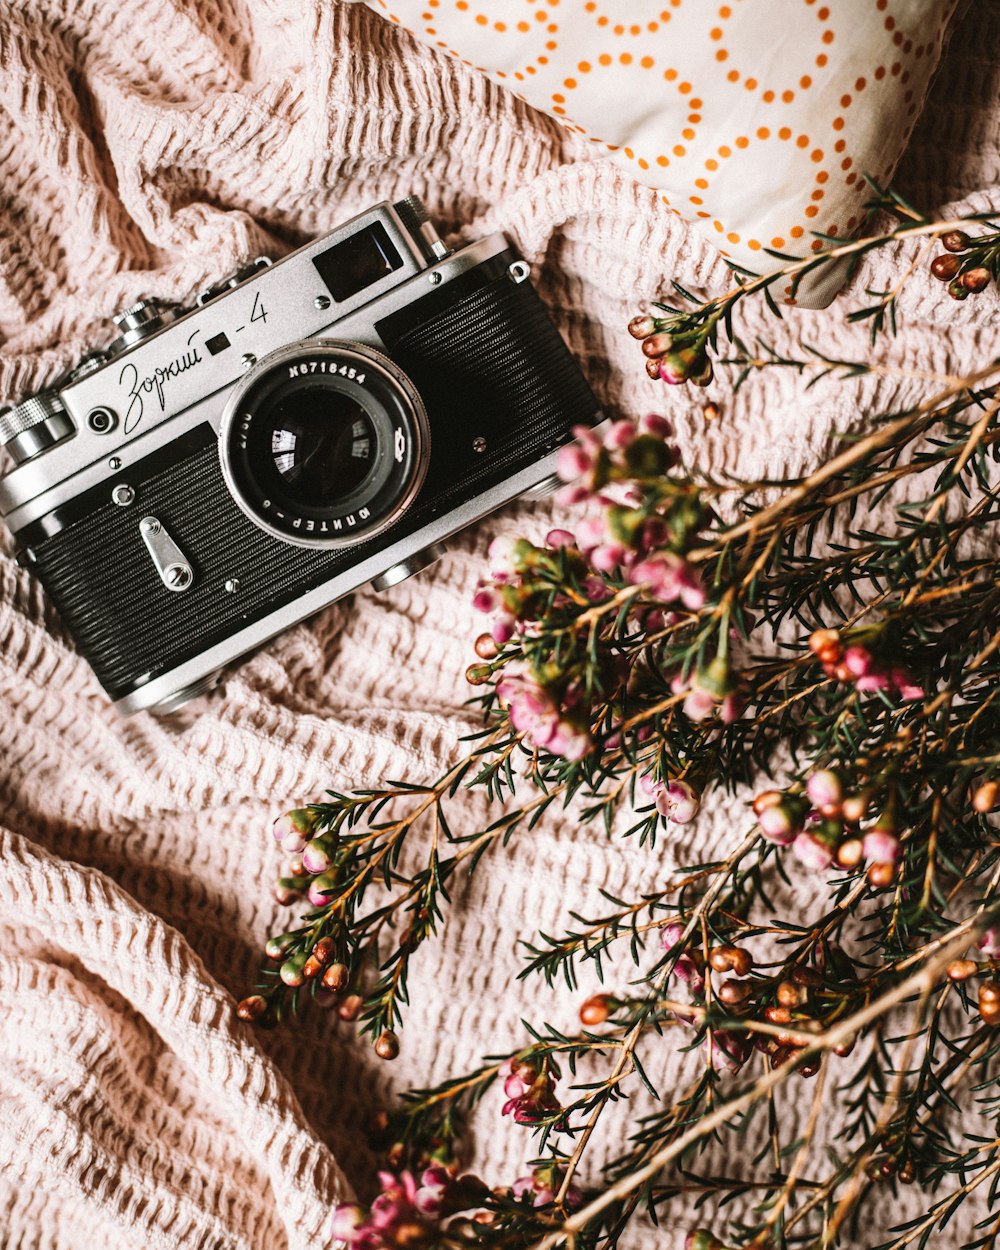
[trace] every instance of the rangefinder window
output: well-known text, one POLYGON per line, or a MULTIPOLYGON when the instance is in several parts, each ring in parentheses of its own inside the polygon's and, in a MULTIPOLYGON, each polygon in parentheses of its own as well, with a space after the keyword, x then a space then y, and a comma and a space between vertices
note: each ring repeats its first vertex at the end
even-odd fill
POLYGON ((402 266, 403 261, 381 223, 374 223, 313 258, 313 262, 335 301, 343 302, 402 266))

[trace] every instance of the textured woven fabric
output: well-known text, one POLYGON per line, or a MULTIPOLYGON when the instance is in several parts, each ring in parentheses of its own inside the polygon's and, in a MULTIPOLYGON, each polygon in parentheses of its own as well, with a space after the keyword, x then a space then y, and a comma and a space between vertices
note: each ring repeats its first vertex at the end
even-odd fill
MULTIPOLYGON (((522 1016, 570 1029, 585 995, 514 980, 524 961, 518 940, 563 926, 567 907, 600 908, 599 889, 640 891, 692 856, 720 853, 746 826, 740 804, 714 802, 701 820, 652 852, 579 825, 572 812, 556 815, 484 862, 473 880, 457 887, 443 939, 417 957, 401 1058, 385 1066, 342 1023, 312 1011, 299 1030, 259 1034, 234 1021, 231 1002, 253 983, 263 937, 282 923, 268 887, 278 864, 268 826, 283 809, 337 787, 439 774, 471 722, 462 675, 478 628, 469 604, 489 536, 499 528, 545 532, 554 509, 526 504, 467 533, 435 569, 382 595, 365 590, 290 632, 227 676, 221 688, 173 718, 118 720, 32 578, 0 554, 0 1238, 4 1250, 318 1248, 331 1201, 371 1182, 363 1124, 398 1088, 431 1083, 523 1040, 522 1016)), ((668 411, 689 461, 719 472, 787 474, 817 461, 874 406, 904 402, 920 383, 886 374, 845 386, 779 373, 753 378, 735 399, 716 384, 719 419, 705 421, 703 396, 651 384, 624 326, 642 296, 654 297, 674 274, 688 286, 721 289, 728 277, 715 252, 621 170, 481 76, 415 43, 362 8, 315 0, 129 0, 32 0, 0 11, 0 403, 51 380, 103 333, 101 318, 145 294, 185 299, 253 254, 281 252, 376 200, 418 192, 444 227, 467 238, 505 228, 534 264, 539 287, 609 412, 668 411)), ((902 187, 927 208, 967 195, 983 207, 1000 201, 1000 2, 978 0, 958 28, 902 172, 902 187)), ((995 349, 996 303, 989 295, 954 306, 919 266, 902 292, 896 359, 915 369, 957 368, 995 349)), ((840 323, 851 294, 826 313, 748 314, 744 335, 764 334, 779 350, 803 338, 846 356, 868 354, 864 331, 840 323)), ((530 1135, 499 1117, 499 1095, 483 1104, 472 1131, 470 1163, 492 1184, 513 1181, 532 1152, 530 1135)), ((917 254, 902 248, 871 260, 851 288, 887 288, 917 254)), ((690 1219, 671 1210, 661 1231, 631 1240, 675 1250, 690 1219)), ((674 1042, 666 1038, 662 1057, 668 1094, 674 1042)), ((817 883, 803 879, 796 902, 805 910, 817 883)), ((832 1081, 824 1132, 838 1127, 832 1081)), ((804 1114, 808 1101, 794 1092, 784 1114, 804 1114)), ((598 1147, 615 1147, 612 1119, 598 1147)))

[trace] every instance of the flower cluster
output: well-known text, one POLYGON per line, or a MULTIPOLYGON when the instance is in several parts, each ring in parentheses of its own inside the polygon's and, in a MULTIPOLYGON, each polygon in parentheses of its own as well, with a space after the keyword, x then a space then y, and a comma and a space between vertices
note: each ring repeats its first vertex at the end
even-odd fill
POLYGON ((642 789, 651 797, 657 810, 667 821, 677 824, 686 824, 693 820, 700 808, 700 795, 691 785, 681 779, 671 779, 663 780, 647 775, 641 779, 642 789))
POLYGON ((570 761, 579 760, 591 750, 593 743, 587 725, 579 713, 580 703, 579 693, 570 687, 558 701, 553 692, 522 667, 506 669, 496 685, 497 696, 501 706, 506 708, 513 728, 524 735, 524 740, 530 745, 541 748, 570 761))
POLYGON ((647 359, 646 369, 649 376, 673 385, 690 381, 699 386, 708 386, 714 375, 713 367, 708 355, 708 348, 715 319, 694 323, 684 314, 673 313, 665 318, 641 314, 630 321, 628 328, 631 335, 642 341, 642 350, 647 359))
POLYGON ((442 1220, 458 1212, 482 1205, 487 1195, 486 1187, 474 1176, 459 1176, 437 1163, 423 1168, 418 1179, 410 1170, 378 1172, 380 1192, 367 1209, 357 1204, 341 1204, 336 1207, 330 1220, 330 1235, 333 1240, 355 1250, 417 1250, 439 1243, 442 1231, 442 1220))
MULTIPOLYGON (((699 569, 686 555, 708 518, 698 492, 688 482, 668 476, 679 460, 669 421, 650 413, 636 422, 618 420, 599 432, 582 426, 574 431, 578 440, 557 452, 557 470, 564 484, 559 496, 565 504, 587 503, 589 509, 573 530, 552 529, 541 546, 511 535, 494 539, 489 550, 489 576, 477 587, 472 606, 490 617, 490 632, 477 639, 476 652, 485 663, 471 665, 466 677, 475 685, 494 680, 498 701, 527 745, 571 761, 580 759, 594 747, 592 717, 599 698, 623 690, 628 674, 619 649, 608 644, 594 652, 587 647, 585 634, 572 649, 561 642, 548 649, 546 624, 566 637, 579 617, 622 594, 628 601, 633 628, 649 633, 670 628, 702 611, 708 598, 699 569), (501 650, 512 641, 523 650, 525 662, 501 650)), ((740 715, 741 705, 725 667, 715 664, 675 681, 675 692, 684 684, 684 708, 690 719, 704 719, 717 713, 726 724, 740 715)), ((621 744, 613 723, 604 740, 609 747, 621 744)))
POLYGON ((892 663, 880 656, 865 640, 878 640, 878 627, 846 636, 833 629, 814 630, 809 639, 809 648, 819 659, 827 675, 837 681, 853 685, 858 692, 880 692, 895 696, 904 701, 916 701, 924 698, 926 692, 909 670, 902 665, 892 663))
POLYGON ((1000 272, 1000 236, 994 235, 973 239, 965 232, 960 230, 951 230, 941 235, 940 242, 945 251, 936 256, 929 265, 933 276, 947 285, 948 294, 954 299, 961 301, 972 295, 981 293, 995 280, 1000 272))
POLYGON ((834 865, 847 870, 855 869, 863 860, 869 862, 868 875, 870 883, 878 888, 888 886, 895 878, 901 848, 892 801, 888 801, 877 819, 862 828, 869 811, 870 796, 862 790, 848 791, 841 772, 830 767, 813 772, 806 780, 804 790, 794 787, 785 791, 771 789, 757 795, 752 805, 764 838, 780 846, 790 845, 797 859, 811 869, 824 870, 834 865))
POLYGON ((505 1102, 500 1113, 504 1116, 511 1115, 518 1124, 535 1124, 548 1119, 562 1108, 555 1094, 556 1078, 549 1063, 545 1061, 537 1062, 531 1059, 513 1060, 507 1062, 500 1073, 505 1076, 504 1085, 505 1102))

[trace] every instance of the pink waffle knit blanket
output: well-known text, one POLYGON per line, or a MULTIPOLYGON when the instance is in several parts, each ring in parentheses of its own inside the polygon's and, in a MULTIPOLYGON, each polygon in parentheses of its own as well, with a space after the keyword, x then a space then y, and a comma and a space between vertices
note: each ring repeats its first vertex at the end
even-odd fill
MULTIPOLYGON (((517 940, 559 928, 567 906, 598 907, 598 890, 642 889, 693 855, 715 856, 742 828, 724 804, 656 853, 613 840, 561 813, 492 858, 456 894, 443 939, 418 957, 400 1060, 382 1065, 348 1027, 315 1010, 297 1028, 259 1034, 234 1019, 233 1000, 252 986, 264 935, 282 927, 268 888, 277 866, 269 823, 288 806, 318 798, 324 789, 438 775, 471 722, 462 676, 477 629, 469 603, 489 536, 498 529, 544 533, 554 510, 526 504, 467 533, 435 569, 380 596, 365 590, 290 632, 229 675, 219 689, 172 718, 118 719, 35 582, 0 549, 0 1242, 4 1250, 315 1250, 332 1203, 370 1182, 364 1123, 397 1089, 433 1083, 523 1039, 522 1016, 571 1029, 581 996, 514 979, 523 964, 517 940)), ((734 398, 716 383, 717 420, 705 420, 704 397, 651 384, 624 326, 643 297, 655 297, 673 275, 689 286, 720 289, 727 276, 715 253, 622 171, 473 71, 419 45, 362 7, 315 0, 30 0, 0 7, 0 404, 53 379, 103 333, 101 318, 145 294, 182 301, 257 253, 277 255, 378 200, 419 193, 446 232, 468 238, 503 228, 532 263, 539 289, 610 413, 668 412, 689 462, 719 472, 782 474, 815 462, 867 412, 911 399, 916 383, 894 376, 813 387, 786 372, 753 380, 734 398)), ((958 28, 900 179, 904 189, 927 209, 970 195, 979 206, 1000 203, 1000 1, 978 0, 958 28)), ((997 308, 981 299, 956 307, 919 271, 902 294, 898 358, 915 368, 960 367, 995 347, 997 308)), ((492 1184, 518 1177, 532 1143, 490 1102, 473 1125, 470 1164, 492 1184)), ((804 338, 845 356, 867 353, 864 331, 845 328, 836 309, 773 321, 751 312, 743 330, 782 347, 804 338)), ((851 288, 887 287, 913 257, 907 251, 873 259, 851 288)), ((679 1248, 688 1220, 673 1214, 660 1231, 637 1232, 632 1243, 679 1248)))

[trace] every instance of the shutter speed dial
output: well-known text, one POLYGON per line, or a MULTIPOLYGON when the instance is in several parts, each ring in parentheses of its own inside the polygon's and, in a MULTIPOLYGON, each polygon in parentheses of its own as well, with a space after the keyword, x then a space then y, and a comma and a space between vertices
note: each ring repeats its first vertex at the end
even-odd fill
POLYGON ((161 306, 155 299, 143 299, 116 314, 110 319, 120 334, 105 350, 111 355, 119 354, 160 329, 183 314, 181 309, 168 306, 161 306))

